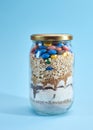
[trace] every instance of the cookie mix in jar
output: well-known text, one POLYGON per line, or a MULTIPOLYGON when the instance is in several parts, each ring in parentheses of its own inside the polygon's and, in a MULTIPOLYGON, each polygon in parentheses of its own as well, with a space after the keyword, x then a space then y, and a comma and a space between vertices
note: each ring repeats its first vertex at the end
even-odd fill
POLYGON ((31 69, 30 86, 30 96, 31 104, 33 108, 34 111, 40 114, 46 115, 48 114, 52 115, 53 114, 58 114, 66 112, 71 106, 73 102, 73 71, 74 55, 72 51, 71 40, 73 39, 72 35, 68 34, 34 34, 30 36, 33 41, 30 53, 30 65, 31 69))

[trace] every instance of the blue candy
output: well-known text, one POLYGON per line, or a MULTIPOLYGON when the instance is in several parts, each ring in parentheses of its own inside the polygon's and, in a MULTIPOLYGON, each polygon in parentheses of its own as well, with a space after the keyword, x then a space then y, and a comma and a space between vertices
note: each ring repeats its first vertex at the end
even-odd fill
POLYGON ((59 43, 55 45, 58 47, 63 47, 65 45, 63 43, 59 43))
POLYGON ((37 48, 42 49, 46 49, 48 47, 44 46, 40 46, 37 48))
POLYGON ((40 52, 41 55, 47 51, 46 49, 41 49, 40 52))
POLYGON ((50 58, 49 57, 51 56, 47 53, 45 53, 40 56, 44 59, 50 58))
POLYGON ((50 55, 55 54, 58 52, 55 50, 51 50, 53 49, 49 50, 48 52, 50 55))
POLYGON ((36 49, 35 52, 36 53, 40 50, 38 49, 36 49))
POLYGON ((40 52, 40 54, 42 54, 46 52, 48 50, 44 49, 36 49, 35 52, 36 54, 39 50, 40 52))
POLYGON ((50 66, 49 66, 45 69, 48 70, 52 70, 54 69, 50 66))

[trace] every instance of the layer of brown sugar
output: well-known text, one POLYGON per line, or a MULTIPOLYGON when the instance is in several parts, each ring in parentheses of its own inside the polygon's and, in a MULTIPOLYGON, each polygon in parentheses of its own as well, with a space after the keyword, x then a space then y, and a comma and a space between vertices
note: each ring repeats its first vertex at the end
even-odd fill
POLYGON ((49 79, 46 79, 46 80, 42 82, 43 86, 46 86, 48 84, 54 85, 54 88, 56 91, 58 83, 62 80, 64 81, 65 85, 66 85, 67 78, 71 76, 73 74, 70 72, 64 75, 64 76, 57 78, 59 79, 54 79, 53 77, 49 79))

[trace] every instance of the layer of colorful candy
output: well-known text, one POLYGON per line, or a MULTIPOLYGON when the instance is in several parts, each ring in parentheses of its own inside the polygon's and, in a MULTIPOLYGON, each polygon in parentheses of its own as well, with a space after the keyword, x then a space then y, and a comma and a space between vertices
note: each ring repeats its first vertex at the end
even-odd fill
POLYGON ((71 47, 69 43, 66 43, 64 44, 61 42, 54 44, 51 42, 47 42, 43 43, 42 41, 40 42, 41 41, 37 42, 36 43, 35 47, 32 48, 31 53, 34 53, 36 57, 36 58, 43 57, 41 58, 46 59, 50 57, 53 58, 55 58, 50 56, 53 55, 58 54, 58 55, 62 54, 66 51, 70 51, 71 53, 71 47))

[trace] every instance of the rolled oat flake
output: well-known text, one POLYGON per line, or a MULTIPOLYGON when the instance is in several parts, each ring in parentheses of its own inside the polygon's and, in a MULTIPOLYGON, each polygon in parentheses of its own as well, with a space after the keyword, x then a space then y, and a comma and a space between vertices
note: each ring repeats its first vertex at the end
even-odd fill
POLYGON ((30 76, 30 95, 31 105, 34 111, 38 114, 45 115, 49 115, 60 114, 66 112, 71 106, 73 102, 73 71, 74 55, 72 50, 71 41, 73 38, 73 36, 69 34, 32 34, 34 35, 31 35, 32 44, 31 42, 30 61, 30 76))

